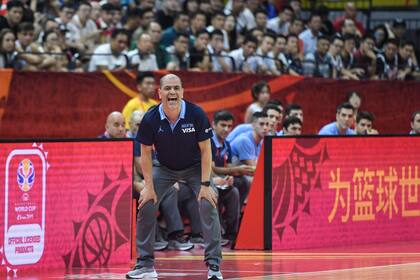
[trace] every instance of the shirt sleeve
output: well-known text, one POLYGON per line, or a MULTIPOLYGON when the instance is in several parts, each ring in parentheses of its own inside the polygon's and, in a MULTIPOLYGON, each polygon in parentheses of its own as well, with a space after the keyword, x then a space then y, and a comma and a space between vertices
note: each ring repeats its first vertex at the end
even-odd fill
POLYGON ((212 129, 208 119, 206 115, 203 110, 199 107, 197 107, 196 121, 197 127, 196 136, 198 141, 200 142, 208 139, 212 137, 213 135, 212 129))
POLYGON ((136 157, 140 157, 141 155, 141 146, 140 142, 139 142, 136 140, 134 140, 134 156, 136 157))
POLYGON ((255 150, 252 144, 245 138, 240 138, 235 144, 236 148, 235 146, 236 153, 235 153, 240 161, 247 160, 252 160, 256 159, 255 152, 255 150))
POLYGON ((146 115, 141 122, 136 138, 136 142, 137 141, 144 145, 150 146, 154 144, 154 134, 153 127, 152 127, 150 119, 148 118, 146 113, 146 115))

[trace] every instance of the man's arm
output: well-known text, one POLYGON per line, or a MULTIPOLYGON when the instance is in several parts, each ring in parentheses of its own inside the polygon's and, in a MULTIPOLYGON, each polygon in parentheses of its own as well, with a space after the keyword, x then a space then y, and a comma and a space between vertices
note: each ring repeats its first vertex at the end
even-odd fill
POLYGON ((218 175, 231 175, 235 176, 244 175, 252 175, 254 171, 253 167, 247 165, 233 166, 229 164, 225 167, 216 167, 214 161, 212 164, 212 172, 218 175))
POLYGON ((139 209, 147 202, 152 199, 155 204, 157 202, 157 198, 154 189, 152 173, 152 146, 145 145, 141 144, 141 152, 140 163, 142 172, 145 182, 145 186, 143 190, 139 199, 139 209))
MULTIPOLYGON (((210 181, 211 166, 212 162, 211 146, 210 139, 206 139, 206 140, 198 142, 201 154, 201 182, 210 181)), ((213 189, 210 187, 205 186, 201 186, 200 192, 198 196, 198 202, 205 198, 215 209, 217 206, 217 196, 213 189)))

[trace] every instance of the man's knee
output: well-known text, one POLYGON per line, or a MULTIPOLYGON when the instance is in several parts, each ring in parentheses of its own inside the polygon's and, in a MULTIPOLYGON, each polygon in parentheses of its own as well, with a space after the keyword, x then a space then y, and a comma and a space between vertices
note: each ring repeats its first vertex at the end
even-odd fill
POLYGON ((143 205, 139 210, 137 219, 143 223, 151 222, 153 223, 156 219, 157 206, 152 202, 154 201, 149 201, 143 205))

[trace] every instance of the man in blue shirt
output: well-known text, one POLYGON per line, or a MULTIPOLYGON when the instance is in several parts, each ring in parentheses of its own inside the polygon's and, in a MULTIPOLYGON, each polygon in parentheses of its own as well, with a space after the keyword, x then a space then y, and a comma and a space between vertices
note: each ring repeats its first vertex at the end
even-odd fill
MULTIPOLYGON (((256 112, 252 115, 252 119, 253 130, 249 132, 243 133, 234 140, 231 144, 233 157, 233 161, 235 165, 242 164, 247 165, 255 170, 263 139, 268 134, 269 130, 269 123, 268 118, 266 113, 262 112, 256 112)), ((247 187, 241 190, 240 191, 241 206, 244 202, 249 192, 250 187, 252 180, 252 176, 244 176, 246 181, 244 185, 247 187)))
POLYGON ((138 256, 137 263, 134 269, 127 273, 126 277, 135 279, 150 278, 156 278, 157 274, 154 268, 154 256, 153 247, 157 205, 166 192, 179 180, 185 181, 198 197, 200 205, 200 213, 205 244, 205 261, 208 267, 208 279, 223 279, 219 268, 221 260, 220 231, 220 224, 217 209, 217 195, 210 182, 211 164, 211 145, 212 129, 206 116, 201 108, 183 100, 183 88, 180 78, 173 74, 167 74, 160 80, 159 97, 162 103, 146 113, 141 123, 137 139, 141 144, 141 166, 145 182, 145 187, 142 191, 139 201, 139 213, 137 221, 137 252, 138 256), (152 146, 154 146, 160 166, 152 166, 152 146))
POLYGON ((347 103, 341 103, 337 108, 336 121, 326 125, 319 131, 318 135, 356 135, 355 131, 349 127, 353 124, 354 118, 354 108, 351 104, 347 103))
POLYGON ((239 189, 243 188, 239 185, 244 181, 236 179, 239 177, 233 177, 247 174, 251 175, 253 172, 253 168, 246 165, 232 166, 232 153, 230 143, 225 139, 232 128, 234 119, 233 114, 226 110, 221 110, 214 114, 213 126, 214 134, 211 140, 213 161, 212 166, 212 170, 215 177, 213 177, 213 181, 218 189, 219 197, 219 210, 224 207, 223 217, 222 219, 225 230, 224 239, 227 241, 226 246, 230 243, 233 244, 237 234, 239 226, 240 210, 241 210, 239 189))

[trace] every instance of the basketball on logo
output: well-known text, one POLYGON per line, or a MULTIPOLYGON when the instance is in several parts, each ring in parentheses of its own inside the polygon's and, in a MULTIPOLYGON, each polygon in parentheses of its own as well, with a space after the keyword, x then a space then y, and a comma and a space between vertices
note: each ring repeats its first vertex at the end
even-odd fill
POLYGON ((34 183, 35 175, 35 171, 33 163, 28 159, 24 159, 19 163, 17 171, 17 182, 21 191, 26 192, 28 192, 32 187, 34 183))

